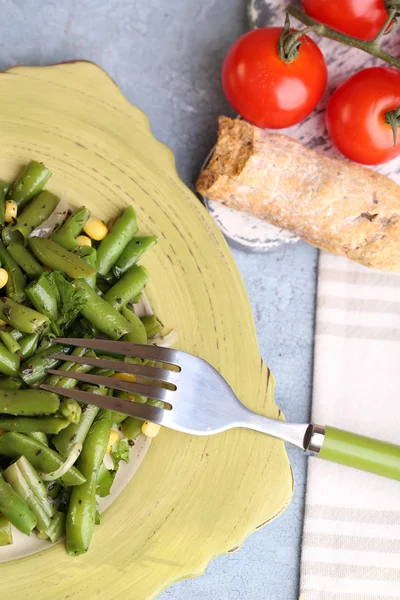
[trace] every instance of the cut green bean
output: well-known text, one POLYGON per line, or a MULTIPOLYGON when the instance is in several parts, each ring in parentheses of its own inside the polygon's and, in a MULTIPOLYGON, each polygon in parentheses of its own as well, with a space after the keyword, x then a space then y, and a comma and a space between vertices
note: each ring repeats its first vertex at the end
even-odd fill
POLYGON ((27 248, 22 244, 16 243, 12 243, 6 248, 13 259, 17 264, 25 273, 28 278, 31 279, 38 277, 42 274, 43 270, 42 266, 39 264, 27 248))
POLYGON ((22 383, 20 379, 19 378, 7 377, 1 377, 0 380, 0 390, 16 390, 20 389, 22 383))
POLYGON ((53 502, 49 498, 47 488, 36 470, 27 459, 26 457, 22 456, 15 463, 19 470, 38 500, 40 501, 46 513, 51 517, 55 514, 56 510, 53 502))
POLYGON ((150 339, 161 332, 164 326, 158 318, 154 315, 148 315, 150 316, 145 316, 140 319, 144 326, 146 330, 147 336, 150 339))
POLYGON ((43 390, 35 389, 26 389, 24 390, 0 390, 0 413, 20 416, 35 416, 47 414, 53 414, 58 411, 60 403, 58 396, 54 393, 43 390))
POLYGON ((31 385, 45 378, 47 374, 47 369, 56 368, 62 361, 50 357, 51 354, 56 353, 60 354, 61 353, 68 354, 71 349, 70 347, 59 344, 50 344, 47 348, 36 354, 22 363, 19 374, 26 385, 31 385))
POLYGON ((9 190, 10 186, 11 185, 7 182, 0 180, 0 187, 4 194, 6 196, 9 190))
POLYGON ((147 334, 146 327, 133 311, 125 307, 123 307, 121 311, 122 316, 130 323, 131 327, 129 333, 123 336, 123 340, 139 344, 147 344, 147 334))
MULTIPOLYGON (((97 253, 96 248, 89 246, 78 246, 80 247, 73 251, 85 262, 90 266, 96 270, 97 253)), ((95 272, 94 275, 90 277, 84 279, 93 290, 96 286, 96 279, 97 277, 95 272)))
POLYGON ((37 441, 38 441, 46 446, 48 446, 48 439, 46 433, 45 433, 41 431, 33 431, 29 432, 26 432, 26 435, 31 438, 37 441))
POLYGON ((68 398, 63 398, 60 402, 60 406, 59 411, 62 416, 70 423, 78 423, 81 415, 81 409, 80 405, 76 400, 68 398))
MULTIPOLYGON (((63 377, 52 375, 46 379, 46 384, 60 387, 66 389, 74 389, 78 383, 78 380, 67 376, 63 377)), ((90 365, 86 365, 81 363, 65 362, 57 369, 64 371, 74 373, 88 373, 93 367, 90 365)), ((91 358, 95 358, 96 354, 92 351, 88 351, 84 348, 75 348, 71 355, 72 356, 81 356, 85 355, 91 358)))
POLYGON ((13 353, 19 353, 20 349, 21 349, 20 345, 11 334, 11 333, 5 330, 0 330, 0 339, 9 351, 13 353))
POLYGON ((104 296, 104 299, 117 310, 121 310, 129 301, 143 290, 148 281, 148 274, 146 269, 142 266, 133 265, 115 285, 114 284, 104 296))
POLYGON ((72 278, 78 279, 92 277, 95 273, 95 269, 93 268, 74 253, 70 252, 55 242, 47 238, 33 237, 28 240, 29 246, 32 251, 39 261, 48 267, 66 274, 72 278))
POLYGON ((25 278, 20 268, 8 252, 2 241, 0 241, 0 259, 3 266, 7 271, 8 275, 8 279, 6 285, 6 293, 9 298, 16 302, 23 302, 25 298, 25 287, 26 283, 25 278))
POLYGON ((37 349, 39 340, 39 334, 35 333, 28 335, 21 339, 19 343, 20 347, 19 354, 22 360, 25 360, 29 358, 34 355, 37 349))
POLYGON ((66 518, 64 513, 57 511, 51 520, 49 527, 44 531, 52 543, 55 543, 61 539, 65 534, 65 524, 66 518))
POLYGON ((77 556, 88 551, 95 524, 96 510, 96 492, 98 473, 103 461, 108 444, 111 426, 110 411, 100 410, 94 422, 89 431, 84 443, 82 452, 77 462, 78 467, 86 479, 85 483, 72 490, 66 524, 66 544, 68 555, 77 556))
POLYGON ((4 226, 5 205, 5 197, 6 193, 4 191, 3 182, 0 181, 0 226, 4 226))
POLYGON ((129 439, 134 440, 141 434, 141 427, 144 422, 134 417, 129 417, 121 423, 121 430, 124 436, 129 439))
POLYGON ((121 316, 119 312, 106 302, 103 298, 99 297, 93 289, 85 281, 77 280, 75 283, 76 288, 82 291, 86 302, 80 313, 97 329, 115 341, 130 331, 130 325, 125 318, 121 316))
POLYGON ((45 529, 49 526, 51 518, 29 484, 20 470, 17 462, 11 465, 5 470, 3 475, 8 484, 13 488, 20 498, 22 498, 36 518, 37 527, 39 531, 45 529))
POLYGON ((11 527, 11 523, 10 522, 7 518, 2 515, 0 515, 0 547, 2 546, 11 545, 13 542, 11 527))
POLYGON ((16 329, 13 329, 9 332, 16 341, 20 341, 24 336, 24 333, 16 329))
POLYGON ((82 229, 89 217, 90 213, 83 205, 72 212, 72 213, 63 225, 56 232, 52 234, 50 239, 69 251, 78 247, 78 244, 75 238, 81 233, 82 229))
MULTIPOLYGON (((9 432, 0 436, 0 455, 6 456, 10 458, 17 458, 24 456, 38 472, 51 473, 60 468, 65 463, 65 458, 47 446, 21 433, 9 432)), ((59 482, 66 486, 73 486, 80 485, 85 481, 85 477, 80 473, 76 467, 71 467, 71 469, 60 478, 59 482)))
POLYGON ((8 376, 14 376, 18 374, 19 365, 20 361, 19 356, 10 352, 2 342, 0 342, 0 372, 8 376))
POLYGON ((162 239, 160 236, 148 236, 146 237, 134 237, 128 244, 121 255, 115 263, 112 269, 114 274, 118 279, 125 274, 127 270, 138 262, 147 250, 148 250, 162 239))
POLYGON ((35 516, 26 503, 5 480, 0 473, 0 511, 18 530, 27 535, 30 535, 37 523, 35 516))
POLYGON ((97 250, 97 271, 103 276, 107 274, 113 265, 118 259, 126 247, 137 231, 137 223, 135 211, 132 206, 128 206, 117 220, 105 238, 101 242, 97 250))
POLYGON ((6 297, 0 297, 0 318, 5 321, 13 327, 27 334, 34 333, 40 333, 49 325, 49 319, 40 313, 24 305, 18 303, 6 297))
POLYGON ((19 207, 21 207, 40 192, 52 174, 42 163, 32 160, 27 165, 8 190, 7 200, 12 200, 16 202, 19 207))
POLYGON ((21 417, 10 418, 0 417, 0 430, 17 432, 29 434, 37 432, 46 434, 57 434, 68 426, 71 422, 66 418, 60 418, 56 416, 52 417, 46 417, 44 416, 39 418, 21 417))
POLYGON ((60 300, 60 295, 57 287, 54 281, 53 274, 48 272, 43 272, 39 278, 28 285, 25 290, 26 296, 36 310, 43 314, 51 320, 54 321, 58 318, 58 307, 60 300))
POLYGON ((47 496, 53 500, 56 500, 61 490, 61 485, 57 479, 56 481, 54 481, 46 482, 45 484, 47 496))
POLYGON ((25 243, 29 235, 46 220, 53 213, 60 201, 59 197, 46 190, 39 193, 18 216, 15 222, 9 225, 3 230, 2 235, 3 240, 6 245, 13 243, 25 243))

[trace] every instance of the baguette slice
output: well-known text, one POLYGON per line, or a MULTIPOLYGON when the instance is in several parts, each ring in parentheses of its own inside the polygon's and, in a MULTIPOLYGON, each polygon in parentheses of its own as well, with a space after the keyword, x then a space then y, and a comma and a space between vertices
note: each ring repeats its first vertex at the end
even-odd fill
POLYGON ((372 268, 388 271, 400 271, 400 187, 388 178, 369 169, 353 163, 324 156, 303 146, 292 138, 282 135, 269 133, 242 120, 220 117, 218 141, 212 159, 197 181, 197 191, 210 199, 219 201, 232 208, 250 213, 275 225, 293 231, 309 243, 324 250, 343 256, 372 268))

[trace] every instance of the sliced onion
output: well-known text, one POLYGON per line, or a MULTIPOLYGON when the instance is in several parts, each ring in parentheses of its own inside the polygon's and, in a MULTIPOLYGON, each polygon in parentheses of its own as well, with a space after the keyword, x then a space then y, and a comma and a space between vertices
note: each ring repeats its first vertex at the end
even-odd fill
POLYGON ((157 346, 168 348, 174 345, 178 338, 178 334, 176 330, 172 330, 165 336, 151 339, 149 342, 151 344, 157 346))
POLYGON ((82 443, 77 443, 72 446, 71 451, 65 462, 60 466, 57 470, 50 473, 45 473, 41 472, 40 476, 43 481, 52 481, 60 478, 67 473, 74 464, 78 458, 81 452, 83 447, 82 443))
POLYGON ((61 197, 60 201, 57 206, 53 212, 42 224, 32 231, 29 237, 46 237, 52 233, 60 226, 65 219, 67 215, 69 210, 69 206, 67 201, 65 197, 61 197))
POLYGON ((136 315, 140 318, 146 316, 150 316, 154 314, 150 303, 144 291, 143 290, 141 297, 140 302, 136 304, 133 305, 133 309, 136 315))

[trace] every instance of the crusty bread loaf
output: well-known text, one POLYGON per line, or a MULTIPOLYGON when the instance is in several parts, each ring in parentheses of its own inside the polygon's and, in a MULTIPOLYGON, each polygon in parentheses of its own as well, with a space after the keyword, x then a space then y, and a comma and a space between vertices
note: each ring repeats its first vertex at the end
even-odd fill
POLYGON ((220 117, 218 141, 212 159, 197 181, 197 190, 208 198, 220 201, 230 207, 250 213, 275 225, 295 232, 312 245, 377 269, 389 271, 400 271, 400 187, 388 178, 369 169, 344 160, 333 159, 306 148, 290 137, 268 133, 242 120, 220 117))

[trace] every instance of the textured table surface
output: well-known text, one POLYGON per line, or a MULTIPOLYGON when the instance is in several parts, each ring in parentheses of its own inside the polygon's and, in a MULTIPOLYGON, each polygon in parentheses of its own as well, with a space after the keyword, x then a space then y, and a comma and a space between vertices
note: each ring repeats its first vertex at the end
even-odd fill
MULTIPOLYGON (((231 43, 248 28, 245 0, 168 0, 81 0, 58 2, 54 0, 2 0, 0 30, 0 70, 18 64, 43 64, 81 58, 94 61, 107 70, 129 99, 147 113, 155 135, 174 150, 179 173, 186 183, 192 186, 203 160, 215 140, 217 116, 222 113, 231 114, 221 90, 219 77, 221 62, 231 43)), ((252 255, 233 250, 251 300, 258 332, 261 354, 276 376, 277 382, 276 397, 288 420, 303 420, 308 418, 311 389, 316 252, 302 243, 274 254, 252 255)), ((294 499, 284 515, 264 529, 251 536, 237 553, 215 559, 201 578, 176 584, 159 597, 164 600, 295 600, 298 596, 299 557, 305 482, 305 459, 300 453, 289 451, 295 478, 294 499)))

